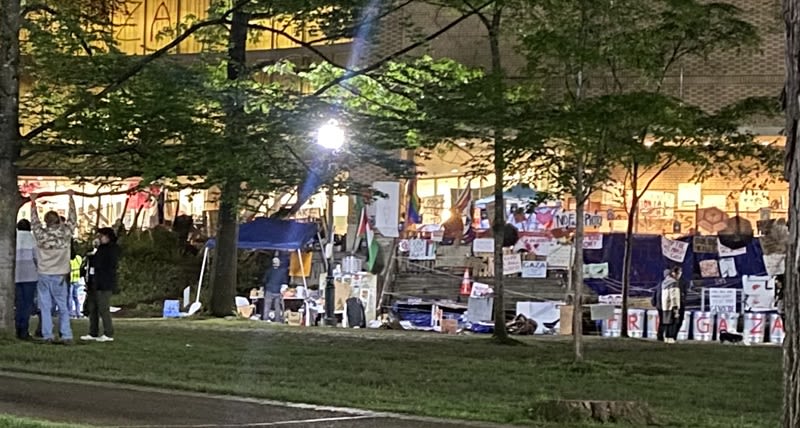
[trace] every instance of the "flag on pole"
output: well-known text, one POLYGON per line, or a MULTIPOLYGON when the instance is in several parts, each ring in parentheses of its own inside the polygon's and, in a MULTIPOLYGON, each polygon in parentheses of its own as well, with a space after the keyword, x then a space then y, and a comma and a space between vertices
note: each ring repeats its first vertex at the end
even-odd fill
POLYGON ((379 245, 375 239, 374 232, 367 216, 366 206, 362 210, 359 224, 357 232, 357 239, 359 240, 364 236, 366 236, 368 252, 367 269, 368 272, 372 272, 373 269, 377 260, 379 249, 379 245))
POLYGON ((471 181, 468 181, 466 188, 462 190, 458 197, 454 206, 455 212, 464 217, 467 217, 463 224, 465 225, 462 239, 464 243, 470 243, 475 239, 476 235, 475 231, 472 225, 472 209, 473 205, 471 185, 471 181))
POLYGON ((406 225, 415 224, 422 224, 421 207, 420 197, 417 194, 416 189, 417 179, 415 178, 408 181, 407 191, 408 203, 406 217, 406 225))

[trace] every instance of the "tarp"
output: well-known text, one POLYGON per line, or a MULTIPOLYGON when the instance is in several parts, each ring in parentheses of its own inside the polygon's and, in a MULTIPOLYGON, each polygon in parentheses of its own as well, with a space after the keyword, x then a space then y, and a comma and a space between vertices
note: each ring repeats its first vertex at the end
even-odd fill
MULTIPOLYGON (((255 220, 240 225, 237 247, 241 249, 252 250, 263 250, 292 251, 304 248, 317 234, 317 226, 312 223, 302 223, 294 221, 266 218, 256 218, 255 220)), ((215 248, 215 239, 209 239, 205 245, 209 248, 215 248)))
MULTIPOLYGON (((763 255, 759 241, 755 239, 747 245, 745 254, 734 257, 738 277, 705 279, 700 276, 699 261, 719 258, 718 254, 707 254, 695 253, 691 244, 692 237, 683 237, 678 240, 690 243, 682 266, 683 272, 682 280, 688 282, 693 280, 695 288, 702 287, 742 288, 741 275, 765 275, 766 271, 763 261, 763 255)), ((676 264, 662 256, 661 250, 661 235, 635 235, 633 239, 631 279, 631 296, 648 297, 663 278, 663 271, 676 264)), ((588 279, 584 281, 597 295, 619 294, 621 290, 625 239, 625 234, 616 233, 603 235, 603 248, 596 250, 584 250, 584 263, 609 263, 609 277, 604 279, 588 279)))

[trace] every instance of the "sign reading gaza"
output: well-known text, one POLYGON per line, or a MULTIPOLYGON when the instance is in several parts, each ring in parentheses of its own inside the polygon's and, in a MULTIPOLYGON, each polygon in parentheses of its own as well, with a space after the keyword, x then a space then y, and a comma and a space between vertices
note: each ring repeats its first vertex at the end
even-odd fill
MULTIPOLYGON (((573 229, 577 226, 576 213, 573 211, 568 211, 564 212, 561 212, 555 215, 553 221, 554 228, 559 229, 573 229)), ((602 223, 602 215, 590 214, 584 214, 584 226, 599 227, 602 223)))

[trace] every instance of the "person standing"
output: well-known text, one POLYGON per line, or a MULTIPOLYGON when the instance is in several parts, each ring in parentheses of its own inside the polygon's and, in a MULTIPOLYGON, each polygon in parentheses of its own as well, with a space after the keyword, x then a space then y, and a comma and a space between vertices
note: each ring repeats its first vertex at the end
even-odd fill
POLYGON ((37 288, 38 276, 36 243, 32 234, 30 221, 23 219, 17 222, 15 280, 15 319, 16 337, 21 340, 31 340, 29 328, 30 318, 34 309, 34 301, 37 288))
POLYGON ((269 320, 269 311, 274 311, 274 321, 280 323, 284 323, 284 303, 282 293, 282 286, 288 283, 289 277, 288 268, 281 266, 281 260, 276 256, 272 261, 272 266, 266 271, 263 282, 265 287, 264 300, 264 305, 262 313, 262 320, 269 320))
POLYGON ((75 247, 77 246, 73 243, 71 246, 71 254, 70 267, 71 269, 69 283, 68 308, 70 315, 70 317, 76 319, 81 317, 81 307, 78 294, 81 285, 80 283, 81 279, 80 270, 83 260, 75 247))
POLYGON ((90 280, 87 284, 87 298, 85 304, 88 310, 90 323, 89 334, 81 337, 83 341, 109 342, 114 341, 114 332, 110 309, 110 300, 117 287, 117 269, 119 261, 120 249, 117 243, 117 236, 113 229, 106 227, 98 230, 98 236, 99 244, 95 252, 91 257, 88 268, 90 280), (99 323, 101 319, 103 324, 103 334, 99 335, 99 323))
POLYGON ((665 343, 675 343, 683 320, 682 311, 682 307, 683 301, 680 282, 682 271, 680 267, 673 267, 667 271, 667 273, 660 285, 660 292, 657 299, 658 310, 660 322, 660 330, 663 329, 663 335, 665 343))
POLYGON ((69 209, 68 216, 63 222, 56 211, 48 211, 44 217, 44 224, 40 221, 36 205, 37 194, 31 194, 31 218, 32 232, 37 244, 38 273, 37 296, 40 312, 43 340, 47 343, 55 343, 53 315, 53 309, 58 308, 58 325, 61 342, 65 344, 71 344, 73 339, 68 308, 68 289, 67 278, 70 273, 70 248, 77 221, 77 217, 73 193, 70 189, 69 194, 69 209))

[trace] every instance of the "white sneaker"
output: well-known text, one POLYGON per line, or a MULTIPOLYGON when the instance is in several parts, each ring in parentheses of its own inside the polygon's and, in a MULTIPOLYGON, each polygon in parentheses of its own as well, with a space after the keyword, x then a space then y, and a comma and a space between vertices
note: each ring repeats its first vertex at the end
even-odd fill
POLYGON ((96 341, 100 338, 93 336, 89 335, 85 335, 80 337, 80 340, 85 341, 96 341))
POLYGON ((113 337, 109 337, 105 335, 102 335, 96 339, 96 341, 101 342, 113 342, 114 340, 114 338, 113 337))

